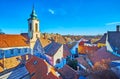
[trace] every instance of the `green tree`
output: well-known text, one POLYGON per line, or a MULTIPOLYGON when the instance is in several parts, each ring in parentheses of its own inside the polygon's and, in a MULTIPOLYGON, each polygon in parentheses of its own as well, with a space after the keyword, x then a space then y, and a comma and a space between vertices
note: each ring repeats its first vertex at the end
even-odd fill
POLYGON ((76 70, 77 70, 77 66, 78 64, 77 60, 73 59, 74 60, 69 60, 67 63, 69 66, 76 70))

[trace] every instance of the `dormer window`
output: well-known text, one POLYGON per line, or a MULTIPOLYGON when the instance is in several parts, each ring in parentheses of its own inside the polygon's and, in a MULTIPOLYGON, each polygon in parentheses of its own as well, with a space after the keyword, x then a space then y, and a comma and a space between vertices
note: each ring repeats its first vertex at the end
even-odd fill
POLYGON ((33 63, 34 65, 38 64, 38 61, 36 59, 33 63))

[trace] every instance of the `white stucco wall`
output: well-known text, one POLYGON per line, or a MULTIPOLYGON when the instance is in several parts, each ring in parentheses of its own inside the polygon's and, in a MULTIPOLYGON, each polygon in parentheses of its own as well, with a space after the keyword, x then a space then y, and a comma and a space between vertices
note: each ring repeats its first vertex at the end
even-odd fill
POLYGON ((63 44, 58 50, 54 56, 53 57, 53 64, 55 67, 57 59, 60 59, 60 61, 63 57, 63 44))
POLYGON ((108 35, 107 33, 106 39, 106 43, 107 51, 112 52, 113 52, 113 50, 109 42, 108 41, 108 35))
POLYGON ((9 48, 11 47, 7 48, 4 48, 0 49, 0 53, 4 53, 3 54, 2 56, 2 54, 0 54, 0 58, 4 58, 3 57, 4 54, 4 57, 7 58, 11 57, 24 55, 30 53, 30 51, 29 47, 25 47, 27 46, 23 47, 13 47, 9 48), (26 49, 27 51, 28 52, 25 51, 26 49), (11 51, 12 49, 12 53, 11 51), (20 51, 20 52, 19 53, 19 51, 20 51))

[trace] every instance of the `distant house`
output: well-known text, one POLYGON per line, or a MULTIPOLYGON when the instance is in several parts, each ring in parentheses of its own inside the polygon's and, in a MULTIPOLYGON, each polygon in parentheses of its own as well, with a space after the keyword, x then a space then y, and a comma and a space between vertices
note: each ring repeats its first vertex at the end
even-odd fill
POLYGON ((29 58, 29 60, 26 64, 26 68, 28 71, 31 78, 29 79, 62 79, 62 78, 58 72, 50 65, 45 61, 42 59, 35 56, 32 56, 30 60, 29 58))
POLYGON ((93 43, 96 44, 97 44, 98 48, 106 46, 106 38, 107 34, 106 33, 101 37, 103 38, 99 38, 101 39, 93 43))
POLYGON ((114 55, 114 54, 107 52, 107 48, 105 47, 103 47, 99 49, 94 53, 93 54, 90 58, 94 65, 96 62, 99 62, 103 60, 111 61, 120 60, 120 57, 114 55))
POLYGON ((106 39, 106 43, 107 51, 108 51, 115 55, 120 57, 120 30, 119 32, 120 26, 119 25, 117 26, 116 27, 117 30, 115 31, 108 31, 106 39))
POLYGON ((65 63, 66 65, 66 61, 64 60, 63 53, 63 45, 55 42, 53 40, 50 44, 45 47, 44 48, 46 53, 45 53, 47 57, 48 57, 50 61, 53 66, 58 66, 56 67, 61 66, 62 67, 65 63))
POLYGON ((92 43, 88 40, 83 40, 79 42, 78 47, 78 53, 81 54, 85 54, 90 53, 96 50, 97 50, 97 45, 95 44, 90 44, 92 43))

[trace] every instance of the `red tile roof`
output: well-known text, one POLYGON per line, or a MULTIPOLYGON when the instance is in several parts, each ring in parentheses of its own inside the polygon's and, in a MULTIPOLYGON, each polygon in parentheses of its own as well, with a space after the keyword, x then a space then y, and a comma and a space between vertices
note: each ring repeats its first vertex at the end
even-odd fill
POLYGON ((85 41, 81 41, 80 40, 79 45, 84 45, 85 41))
POLYGON ((94 64, 95 63, 101 61, 103 59, 110 59, 111 61, 116 60, 120 60, 120 57, 118 57, 109 52, 108 53, 106 47, 103 47, 99 49, 99 50, 92 54, 94 55, 90 58, 94 64))
POLYGON ((92 68, 90 66, 85 59, 85 57, 81 56, 75 59, 77 60, 77 61, 88 69, 92 68))
POLYGON ((37 56, 32 56, 30 60, 26 63, 26 67, 30 74, 31 76, 32 74, 31 79, 60 79, 60 78, 56 76, 56 72, 53 67, 52 67, 45 61, 40 58, 36 57, 37 56))
POLYGON ((66 44, 64 44, 63 47, 63 55, 65 59, 66 57, 71 55, 70 50, 66 44))
POLYGON ((64 66, 64 67, 58 70, 63 78, 64 79, 78 79, 78 76, 76 71, 69 66, 67 65, 64 66))
POLYGON ((27 39, 25 38, 21 35, 10 35, 4 34, 0 34, 0 48, 13 47, 18 47, 25 46, 29 46, 27 42, 27 39))

